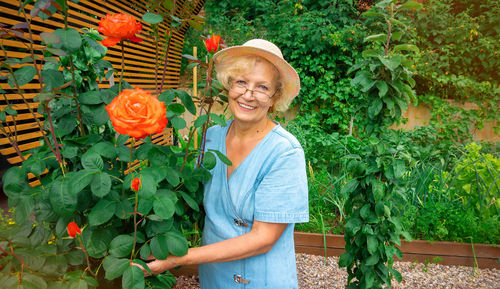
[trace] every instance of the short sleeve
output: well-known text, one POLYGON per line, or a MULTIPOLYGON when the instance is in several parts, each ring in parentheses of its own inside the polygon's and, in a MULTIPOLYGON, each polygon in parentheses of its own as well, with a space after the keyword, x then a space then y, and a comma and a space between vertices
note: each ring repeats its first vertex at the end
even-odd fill
POLYGON ((309 221, 308 192, 307 179, 304 153, 302 147, 297 147, 284 152, 275 159, 264 175, 255 192, 255 202, 254 219, 258 221, 276 223, 301 223, 309 221))

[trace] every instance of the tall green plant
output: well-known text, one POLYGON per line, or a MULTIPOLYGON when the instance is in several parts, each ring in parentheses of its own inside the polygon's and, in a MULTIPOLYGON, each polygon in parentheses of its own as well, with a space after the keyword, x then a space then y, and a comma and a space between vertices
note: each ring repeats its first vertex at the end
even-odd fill
POLYGON ((416 99, 412 89, 414 82, 411 69, 412 59, 406 52, 417 52, 418 48, 411 44, 402 42, 407 26, 400 15, 403 10, 420 8, 421 4, 411 1, 403 3, 391 0, 383 0, 362 15, 374 21, 375 32, 379 26, 385 28, 382 33, 368 36, 364 39, 372 45, 362 52, 362 60, 351 67, 350 72, 357 71, 351 85, 358 86, 365 95, 366 103, 360 103, 360 113, 369 118, 369 123, 363 128, 369 136, 369 140, 357 155, 352 156, 346 166, 352 179, 342 188, 350 196, 346 204, 346 213, 349 217, 345 226, 346 252, 340 258, 339 263, 340 267, 347 267, 348 277, 348 288, 380 288, 391 285, 392 277, 401 282, 401 274, 392 267, 395 255, 401 258, 401 251, 395 246, 400 245, 400 236, 410 237, 401 227, 399 214, 395 202, 398 190, 405 184, 404 177, 406 169, 409 165, 410 157, 404 146, 398 145, 397 132, 385 128, 400 120, 402 111, 406 108, 411 99, 416 99))

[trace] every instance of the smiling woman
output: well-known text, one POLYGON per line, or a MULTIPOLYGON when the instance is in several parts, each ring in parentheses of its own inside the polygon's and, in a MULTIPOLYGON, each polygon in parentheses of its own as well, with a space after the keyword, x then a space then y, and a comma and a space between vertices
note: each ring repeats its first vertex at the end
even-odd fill
POLYGON ((273 122, 267 115, 271 109, 284 110, 300 90, 300 81, 296 71, 284 60, 279 48, 266 40, 254 39, 242 45, 224 49, 213 56, 218 79, 228 91, 230 109, 235 117, 226 127, 214 126, 207 131, 205 150, 217 150, 226 153, 232 164, 228 166, 219 162, 211 171, 213 178, 205 184, 204 201, 206 216, 201 247, 189 249, 188 253, 182 257, 169 256, 167 260, 155 260, 147 265, 154 274, 180 265, 199 264, 200 288, 240 288, 241 284, 246 284, 244 288, 298 288, 293 233, 295 223, 308 222, 308 191, 303 149, 295 138, 277 123, 273 122))

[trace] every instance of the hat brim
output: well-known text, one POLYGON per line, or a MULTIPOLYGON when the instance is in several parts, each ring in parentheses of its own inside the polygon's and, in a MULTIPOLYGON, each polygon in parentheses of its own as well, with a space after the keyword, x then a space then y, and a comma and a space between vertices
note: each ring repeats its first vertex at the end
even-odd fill
POLYGON ((226 59, 237 56, 248 55, 257 55, 267 60, 277 68, 281 76, 282 84, 282 96, 286 98, 288 102, 298 95, 300 90, 300 79, 296 71, 289 63, 282 58, 266 50, 255 47, 247 46, 234 46, 218 51, 214 56, 214 62, 216 67, 226 59))

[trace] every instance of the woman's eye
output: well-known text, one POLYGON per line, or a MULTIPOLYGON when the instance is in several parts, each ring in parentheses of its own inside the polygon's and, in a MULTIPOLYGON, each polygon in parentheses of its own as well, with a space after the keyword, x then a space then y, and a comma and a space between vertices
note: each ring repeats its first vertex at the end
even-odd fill
POLYGON ((241 85, 246 85, 246 82, 243 80, 236 80, 235 83, 241 85))
POLYGON ((268 91, 269 90, 267 86, 263 85, 260 85, 258 88, 264 91, 268 91))

